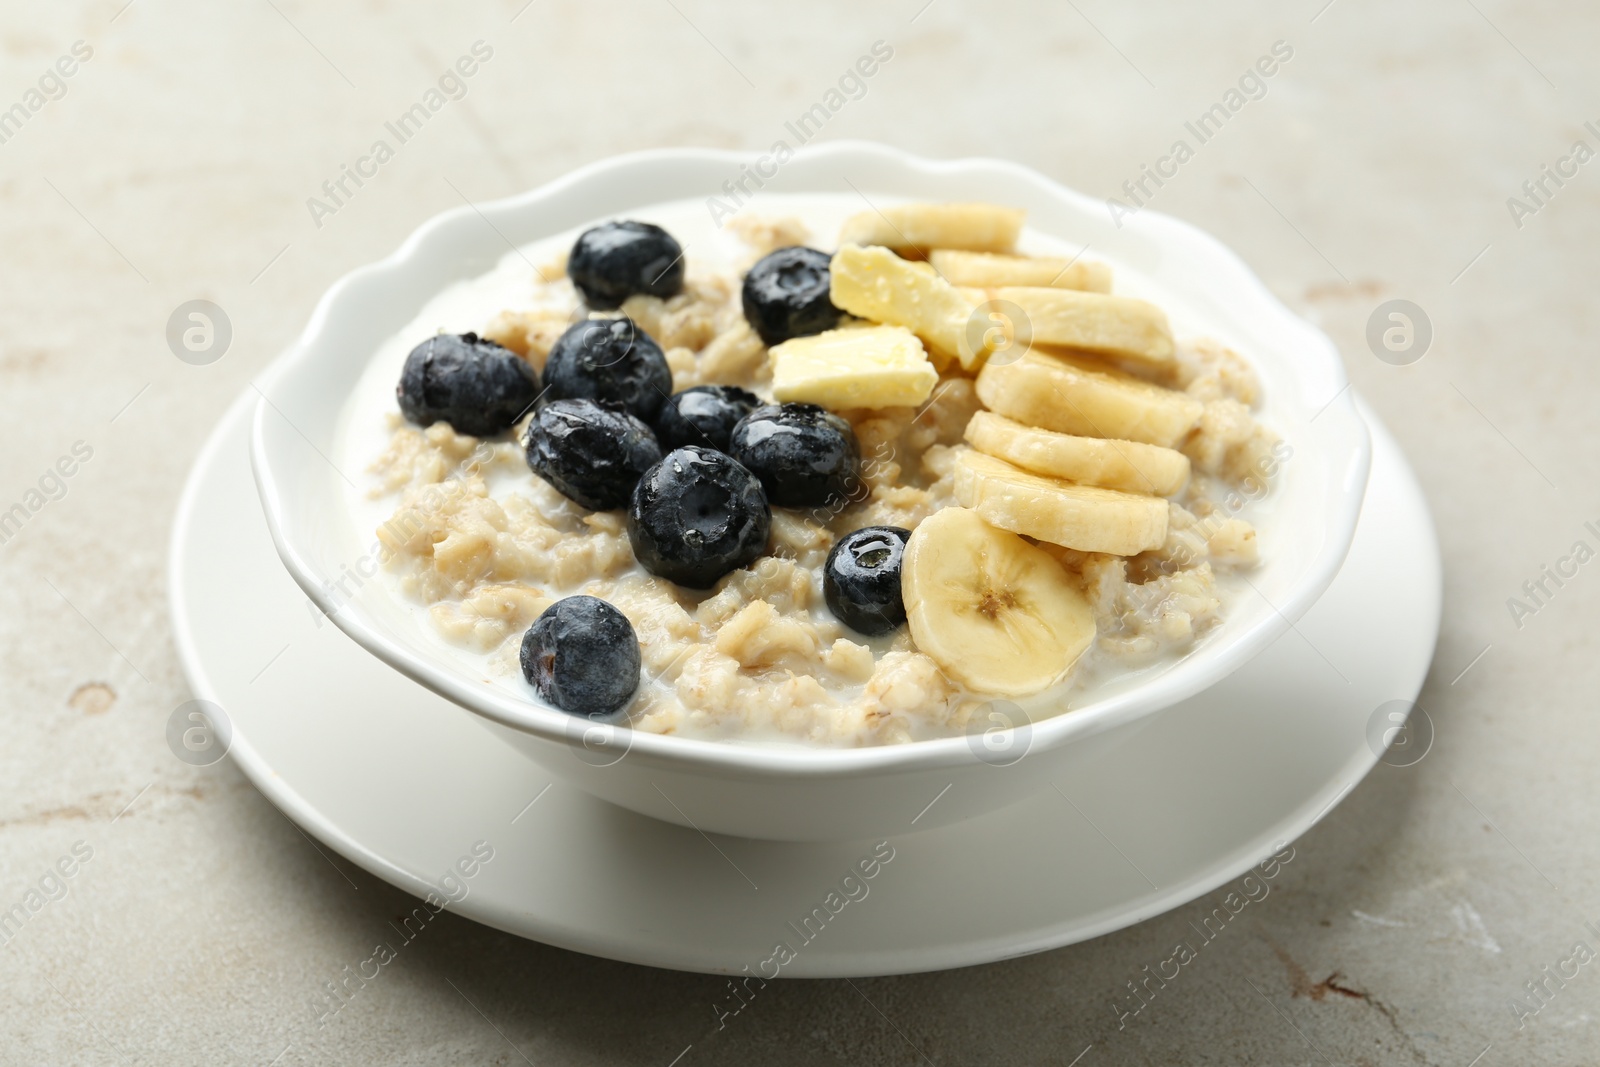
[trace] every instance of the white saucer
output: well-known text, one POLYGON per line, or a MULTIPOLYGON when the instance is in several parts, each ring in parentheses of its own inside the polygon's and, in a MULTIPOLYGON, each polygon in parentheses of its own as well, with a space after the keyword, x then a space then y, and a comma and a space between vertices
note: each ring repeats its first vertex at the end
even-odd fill
MULTIPOLYGON (((172 610, 179 650, 195 695, 219 703, 233 724, 231 756, 264 794, 315 837, 376 876, 423 897, 481 840, 495 849, 454 910, 496 928, 565 948, 640 964, 709 972, 756 971, 782 941, 796 949, 785 977, 867 976, 973 965, 1079 942, 1152 917, 1218 887, 1305 831, 1352 788, 1378 758, 1367 741, 1369 718, 1384 703, 1416 696, 1431 660, 1439 624, 1441 581, 1437 542, 1419 487, 1393 439, 1375 420, 1372 476, 1355 544, 1335 584, 1287 636, 1220 685, 1132 727, 1090 773, 988 817, 890 839, 894 858, 808 942, 796 931, 875 843, 797 844, 708 837, 613 807, 549 778, 462 710, 388 668, 319 616, 279 562, 264 523, 247 456, 254 391, 234 404, 197 461, 177 514, 171 562, 172 610)), ((954 789, 934 802, 959 807, 963 798, 954 789)))

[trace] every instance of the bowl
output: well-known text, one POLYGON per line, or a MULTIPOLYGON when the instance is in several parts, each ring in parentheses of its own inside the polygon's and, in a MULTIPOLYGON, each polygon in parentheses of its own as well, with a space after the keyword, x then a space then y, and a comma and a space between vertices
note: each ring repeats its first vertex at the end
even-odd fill
POLYGON ((663 149, 605 159, 518 197, 449 210, 422 225, 392 256, 344 276, 320 301, 300 339, 263 374, 252 433, 252 463, 277 553, 312 602, 356 642, 395 669, 464 708, 553 777, 631 810, 710 833, 784 840, 864 839, 922 830, 996 810, 1068 776, 1159 711, 1220 681, 1284 634, 1331 584, 1351 544, 1368 474, 1370 442, 1336 349, 1326 336, 1282 306, 1237 256, 1199 229, 1150 210, 1114 220, 1105 205, 1015 163, 983 159, 932 162, 876 144, 836 142, 800 149, 768 178, 772 160, 762 166, 760 196, 842 194, 875 204, 895 199, 992 201, 1026 208, 1029 229, 1086 246, 1128 278, 1160 291, 1176 320, 1193 319, 1249 358, 1262 378, 1266 421, 1292 446, 1259 526, 1263 561, 1228 603, 1226 619, 1181 659, 1138 675, 1069 712, 1020 723, 986 722, 965 736, 850 749, 719 742, 653 734, 581 720, 498 684, 441 650, 422 609, 373 579, 371 531, 358 528, 347 505, 352 475, 334 466, 344 407, 375 351, 446 286, 489 272, 508 250, 660 202, 704 202, 711 222, 750 158, 730 151, 663 149))

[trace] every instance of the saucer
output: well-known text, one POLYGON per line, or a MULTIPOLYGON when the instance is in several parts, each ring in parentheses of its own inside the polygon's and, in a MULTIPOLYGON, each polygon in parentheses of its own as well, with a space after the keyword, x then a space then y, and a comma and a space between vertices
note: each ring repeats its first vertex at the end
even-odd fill
POLYGON ((881 842, 788 843, 710 836, 626 811, 552 779, 465 711, 387 667, 330 623, 290 578, 273 547, 251 475, 249 436, 257 395, 253 389, 234 403, 200 455, 180 503, 171 551, 171 608, 180 655, 195 696, 218 704, 232 727, 229 754, 262 793, 313 836, 368 872, 420 897, 456 898, 453 911, 507 932, 583 953, 672 969, 807 977, 872 976, 974 965, 1080 942, 1158 915, 1232 880, 1318 821, 1377 761, 1368 726, 1379 707, 1418 693, 1433 653, 1440 617, 1441 559, 1422 493, 1394 440, 1364 407, 1374 446, 1370 481, 1354 544, 1335 583, 1289 632, 1232 676, 1161 714, 1120 728, 1092 768, 1001 811, 919 832, 918 822, 934 804, 962 810, 961 790, 909 799, 905 829, 881 842))

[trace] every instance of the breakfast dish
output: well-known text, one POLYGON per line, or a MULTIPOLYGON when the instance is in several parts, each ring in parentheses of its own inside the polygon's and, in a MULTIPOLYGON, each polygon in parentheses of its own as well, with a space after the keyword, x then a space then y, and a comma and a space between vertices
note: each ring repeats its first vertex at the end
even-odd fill
MULTIPOLYGON (((254 490, 249 446, 258 395, 251 389, 232 406, 194 468, 175 520, 169 562, 176 647, 192 691, 226 709, 233 728, 228 760, 336 859, 422 898, 463 853, 463 828, 490 827, 496 857, 453 910, 479 923, 567 949, 651 966, 729 973, 759 962, 784 919, 808 916, 829 887, 884 835, 898 850, 880 900, 877 883, 860 914, 803 947, 782 974, 792 977, 855 977, 981 964, 1097 937, 1227 886, 1281 842, 1297 840, 1376 764, 1370 733, 1373 707, 1416 694, 1429 670, 1439 621, 1440 557, 1422 492, 1391 435, 1374 420, 1374 466, 1354 544, 1333 585, 1295 625, 1349 677, 1348 685, 1301 639, 1279 640, 1223 681, 1163 713, 1056 749, 1041 746, 1042 722, 1027 760, 1003 774, 984 764, 937 769, 924 785, 900 773, 882 824, 843 828, 827 841, 715 840, 761 887, 754 892, 692 828, 623 814, 555 772, 588 766, 553 745, 547 771, 457 705, 414 682, 306 611, 304 592, 284 573, 254 490), (1088 815, 1087 821, 1046 784, 999 810, 976 804, 984 789, 1017 781, 1039 767, 1088 815), (1005 907, 953 907, 951 901, 987 899, 1003 884, 1005 907), (293 648, 264 675, 259 667, 290 641, 293 648)), ((603 783, 638 776, 642 793, 658 797, 652 779, 707 833, 732 832, 717 819, 755 810, 776 791, 810 822, 833 796, 859 813, 872 807, 843 775, 828 776, 815 798, 795 801, 783 781, 757 777, 742 800, 674 787, 640 748, 718 748, 746 759, 791 755, 833 762, 932 755, 941 742, 846 750, 671 744, 677 739, 635 734, 633 754, 593 775, 603 783)), ((397 359, 375 391, 391 402, 397 359)), ((1271 502, 1280 505, 1295 487, 1286 479, 1271 502)), ((1284 558, 1274 550, 1251 581, 1284 558)), ((1305 471, 1311 444, 1292 460, 1305 471)))
POLYGON ((480 658, 485 672, 563 710, 661 734, 841 746, 894 743, 961 733, 996 699, 1027 701, 1048 694, 1056 711, 1093 686, 1181 657, 1221 622, 1228 604, 1227 577, 1257 564, 1258 540, 1244 512, 1267 495, 1290 447, 1254 418, 1262 390, 1247 360, 1211 339, 1176 336, 1158 304, 1118 293, 1108 265, 1019 252, 1023 212, 988 204, 900 204, 847 219, 830 253, 795 219, 740 217, 731 224, 748 248, 741 270, 704 266, 660 225, 621 219, 586 229, 558 261, 536 267, 527 297, 466 333, 429 336, 407 354, 369 490, 386 515, 377 532, 386 578, 426 611, 443 640, 480 658))

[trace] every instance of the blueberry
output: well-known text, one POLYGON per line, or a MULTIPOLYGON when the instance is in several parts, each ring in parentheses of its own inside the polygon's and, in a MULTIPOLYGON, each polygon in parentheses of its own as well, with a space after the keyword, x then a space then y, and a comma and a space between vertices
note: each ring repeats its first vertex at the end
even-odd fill
POLYGON ((425 427, 444 420, 460 433, 480 437, 494 436, 510 429, 514 422, 532 406, 539 393, 538 376, 530 365, 510 350, 470 332, 458 335, 440 334, 419 344, 408 355, 395 393, 403 415, 411 422, 425 427))
POLYGON ((855 530, 838 541, 828 556, 824 569, 824 595, 829 608, 841 622, 860 633, 870 636, 885 635, 906 622, 906 613, 901 591, 901 568, 903 552, 911 531, 899 527, 877 526, 855 530))
POLYGON ((571 714, 599 717, 614 714, 629 701, 639 686, 641 656, 639 643, 630 621, 613 605, 592 596, 578 595, 561 599, 546 609, 524 635, 519 659, 524 677, 546 701, 571 714))
POLYGON ((814 404, 789 403, 759 407, 736 426, 730 440, 729 453, 759 478, 772 504, 791 507, 817 507, 840 501, 853 494, 860 484, 857 472, 860 451, 853 431, 847 421, 814 404))
POLYGON ((548 399, 586 398, 618 405, 648 423, 654 420, 672 387, 672 375, 658 343, 627 317, 581 321, 567 329, 551 348, 544 375, 548 399))
POLYGON ((663 448, 668 450, 686 445, 699 445, 726 452, 734 426, 762 402, 757 396, 741 388, 724 385, 695 386, 672 396, 664 404, 655 423, 657 436, 663 448))
POLYGON ((774 251, 756 263, 747 274, 742 287, 742 300, 745 317, 766 344, 773 345, 791 338, 819 333, 836 325, 841 313, 830 300, 830 257, 825 253, 804 246, 792 246, 774 251))
POLYGON ((760 482, 750 471, 721 451, 689 445, 670 452, 640 479, 634 491, 626 525, 636 559, 651 573, 689 587, 709 588, 722 576, 755 560, 766 548, 771 522, 770 510, 760 482))
POLYGON ((525 444, 527 462, 533 471, 575 502, 592 510, 612 510, 626 506, 640 476, 661 458, 661 451, 650 428, 634 416, 587 399, 566 399, 544 403, 529 424, 525 444))
POLYGON ((612 221, 587 230, 578 237, 568 257, 567 273, 592 309, 617 309, 630 295, 643 294, 664 298, 673 296, 681 290, 684 276, 683 249, 666 230, 653 224, 635 221, 612 221))

